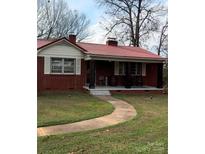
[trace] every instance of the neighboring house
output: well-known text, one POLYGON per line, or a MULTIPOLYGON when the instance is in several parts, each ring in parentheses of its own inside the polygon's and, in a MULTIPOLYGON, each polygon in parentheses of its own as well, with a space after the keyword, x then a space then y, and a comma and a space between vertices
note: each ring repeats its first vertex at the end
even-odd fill
POLYGON ((83 89, 98 89, 102 88, 115 91, 144 91, 162 91, 163 83, 162 79, 163 73, 163 64, 165 59, 157 55, 139 47, 121 46, 113 39, 109 39, 106 43, 106 45, 88 43, 76 42, 76 35, 69 35, 69 38, 63 38, 55 40, 48 40, 38 39, 37 68, 38 69, 37 76, 38 91, 57 90, 65 90, 74 89, 78 90, 83 89))

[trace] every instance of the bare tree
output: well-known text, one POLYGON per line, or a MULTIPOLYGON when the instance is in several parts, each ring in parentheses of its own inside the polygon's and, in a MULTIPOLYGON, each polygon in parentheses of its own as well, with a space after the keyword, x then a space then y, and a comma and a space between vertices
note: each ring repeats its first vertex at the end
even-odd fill
POLYGON ((96 0, 98 5, 106 7, 106 11, 105 13, 110 16, 108 16, 109 18, 106 23, 104 22, 100 22, 105 25, 105 29, 107 30, 107 34, 106 35, 115 33, 113 34, 117 35, 121 42, 129 42, 129 44, 135 46, 139 47, 142 43, 144 41, 148 39, 151 32, 159 30, 158 29, 160 20, 159 19, 163 12, 163 5, 159 2, 156 0, 96 0))
POLYGON ((86 17, 84 14, 80 14, 77 10, 70 10, 68 6, 68 3, 64 0, 57 0, 59 1, 51 0, 38 0, 37 20, 38 38, 47 38, 45 39, 54 38, 67 37, 69 33, 74 33, 77 35, 78 41, 80 41, 84 39, 90 35, 88 31, 88 27, 90 23, 90 22, 86 17))
POLYGON ((162 55, 160 54, 163 53, 167 55, 168 53, 168 32, 167 34, 168 26, 168 22, 167 19, 165 25, 163 25, 161 31, 160 30, 159 44, 157 48, 157 51, 158 55, 162 55))

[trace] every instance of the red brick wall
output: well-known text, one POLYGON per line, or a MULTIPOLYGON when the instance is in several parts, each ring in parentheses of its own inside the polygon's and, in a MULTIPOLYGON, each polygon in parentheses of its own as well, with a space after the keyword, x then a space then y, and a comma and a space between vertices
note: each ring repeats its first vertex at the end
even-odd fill
POLYGON ((86 66, 84 60, 81 61, 81 75, 60 75, 44 74, 44 57, 38 57, 37 60, 37 87, 38 91, 58 90, 67 90, 72 89, 81 90, 85 84, 85 82, 86 66))
POLYGON ((144 85, 151 86, 155 86, 156 88, 157 84, 157 64, 155 63, 149 63, 151 64, 147 64, 146 67, 146 76, 143 77, 143 79, 144 85))
MULTIPOLYGON (((70 90, 68 89, 82 90, 84 85, 85 85, 86 75, 86 63, 83 59, 81 62, 81 75, 60 75, 44 74, 44 58, 42 57, 38 57, 37 60, 37 87, 38 91, 57 90, 70 90)), ((100 85, 100 81, 99 80, 100 76, 108 76, 110 81, 111 76, 115 78, 115 85, 120 86, 124 86, 126 81, 124 80, 124 76, 114 76, 114 62, 102 61, 97 61, 96 64, 96 85, 100 85)), ((157 86, 157 64, 153 63, 151 63, 146 65, 146 75, 147 76, 143 77, 143 81, 144 85, 151 86, 157 86)))

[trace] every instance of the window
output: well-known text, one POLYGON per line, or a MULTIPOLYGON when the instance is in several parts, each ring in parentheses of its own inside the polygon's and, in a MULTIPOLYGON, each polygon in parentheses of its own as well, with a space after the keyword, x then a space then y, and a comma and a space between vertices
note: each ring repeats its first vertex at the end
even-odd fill
POLYGON ((131 75, 137 75, 137 63, 131 63, 131 75))
MULTIPOLYGON (((129 70, 131 75, 136 76, 146 76, 146 63, 132 62, 128 63, 130 64, 130 70, 129 70)), ((114 74, 117 75, 125 75, 126 73, 126 63, 124 62, 115 62, 114 69, 114 74)))
POLYGON ((125 75, 125 63, 121 62, 119 62, 119 75, 125 75))
POLYGON ((73 74, 75 71, 75 59, 63 58, 51 58, 51 72, 54 73, 69 73, 73 74))
POLYGON ((74 73, 74 62, 75 64, 74 60, 75 59, 64 59, 64 73, 74 73))
POLYGON ((51 61, 51 72, 54 73, 62 73, 62 66, 63 68, 62 63, 62 58, 52 58, 51 61))

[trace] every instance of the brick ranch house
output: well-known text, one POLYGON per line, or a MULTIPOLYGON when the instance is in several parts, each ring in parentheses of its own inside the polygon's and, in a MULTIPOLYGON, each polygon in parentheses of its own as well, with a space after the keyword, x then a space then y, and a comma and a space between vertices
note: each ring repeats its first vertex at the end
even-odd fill
POLYGON ((38 92, 53 90, 80 90, 84 89, 92 91, 103 90, 108 90, 112 92, 162 92, 163 83, 162 79, 163 73, 163 64, 165 59, 157 55, 139 47, 119 46, 117 41, 113 39, 107 40, 106 45, 102 44, 97 44, 76 42, 76 35, 69 35, 69 37, 55 40, 48 40, 38 39, 37 43, 37 86, 38 92))

